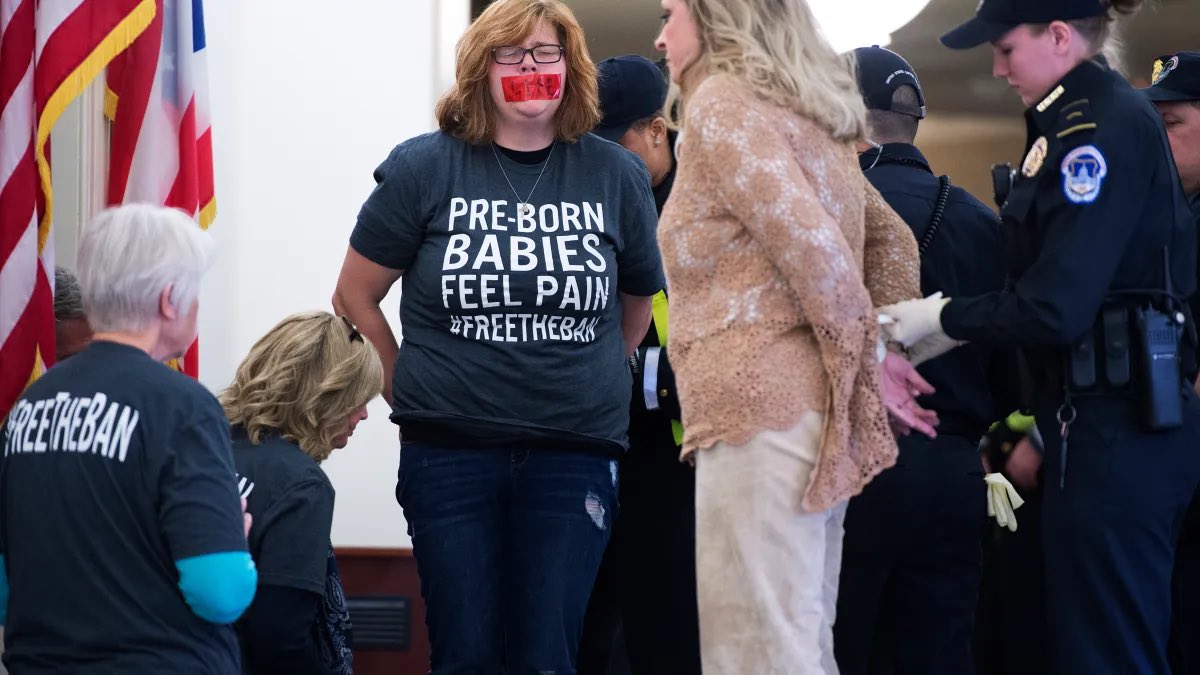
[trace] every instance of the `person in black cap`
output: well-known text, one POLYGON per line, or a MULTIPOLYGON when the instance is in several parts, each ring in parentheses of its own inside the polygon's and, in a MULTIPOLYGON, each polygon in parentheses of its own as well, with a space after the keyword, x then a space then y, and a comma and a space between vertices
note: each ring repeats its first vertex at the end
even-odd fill
MULTIPOLYGON (((1185 192, 1188 196, 1193 214, 1200 228, 1200 52, 1182 52, 1175 54, 1163 56, 1155 60, 1152 75, 1152 84, 1142 90, 1159 111, 1163 118, 1175 163, 1185 192)), ((1200 293, 1193 296, 1191 305, 1194 316, 1200 316, 1200 293)))
MULTIPOLYGON (((695 469, 679 461, 682 428, 674 375, 667 357, 667 296, 663 290, 654 297, 654 319, 637 352, 630 411, 630 449, 620 460, 621 509, 589 605, 579 659, 579 675, 603 675, 619 655, 614 648, 614 634, 620 625, 632 675, 699 675, 701 669, 695 571, 695 469)), ((675 176, 674 137, 662 113, 668 87, 666 77, 656 64, 638 55, 608 58, 598 64, 601 123, 593 132, 637 154, 648 167, 657 206, 661 213, 675 176)))
MULTIPOLYGON (((1151 86, 1142 90, 1162 114, 1172 152, 1184 190, 1188 195, 1198 231, 1200 228, 1200 52, 1181 52, 1160 57, 1154 61, 1151 86)), ((1200 632, 1200 491, 1193 497, 1178 545, 1174 578, 1174 600, 1170 656, 1174 675, 1200 674, 1200 647, 1195 638, 1200 632)), ((1193 295, 1190 303, 1193 317, 1200 316, 1200 293, 1193 295)))
POLYGON ((1014 234, 1009 289, 988 294, 912 301, 883 309, 895 322, 886 328, 893 339, 929 352, 965 341, 1022 346, 1032 380, 1032 405, 1044 443, 1045 478, 1043 516, 1050 670, 1057 675, 1108 673, 1166 674, 1173 556, 1184 512, 1200 480, 1200 402, 1190 384, 1195 380, 1193 326, 1186 326, 1186 299, 1196 289, 1196 233, 1160 117, 1148 101, 1097 56, 1106 45, 1114 15, 1137 12, 1142 0, 983 0, 975 17, 941 38, 948 47, 967 48, 992 42, 995 76, 1008 80, 1028 106, 1026 155, 1000 216, 1014 234))
MULTIPOLYGON (((940 421, 936 440, 920 435, 900 436, 898 463, 878 476, 849 505, 846 517, 841 579, 834 633, 835 654, 842 675, 863 675, 885 665, 896 675, 965 674, 974 672, 971 648, 975 600, 981 569, 981 539, 986 521, 986 489, 977 441, 1003 410, 991 391, 996 350, 987 345, 972 345, 920 366, 919 373, 937 389, 921 403, 936 412, 940 421)), ((920 121, 925 117, 925 99, 913 68, 898 54, 876 46, 855 50, 859 86, 867 106, 867 118, 873 146, 859 155, 862 170, 892 208, 908 223, 921 247, 921 285, 923 294, 975 295, 1002 289, 1005 276, 998 216, 946 177, 938 178, 914 143, 920 121)))
POLYGON ((603 60, 598 65, 599 91, 602 120, 592 133, 622 146, 638 155, 646 165, 649 171, 658 209, 660 213, 670 191, 675 171, 674 145, 675 133, 669 129, 662 111, 668 88, 666 77, 659 66, 643 57, 635 55, 626 55, 603 60))

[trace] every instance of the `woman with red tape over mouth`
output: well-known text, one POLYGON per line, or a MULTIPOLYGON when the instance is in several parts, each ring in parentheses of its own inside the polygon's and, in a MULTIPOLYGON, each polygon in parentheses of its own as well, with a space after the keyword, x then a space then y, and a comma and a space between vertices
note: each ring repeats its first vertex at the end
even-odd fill
POLYGON ((646 167, 631 153, 588 132, 599 122, 596 75, 579 24, 559 0, 498 0, 479 16, 458 43, 455 84, 436 106, 440 130, 400 143, 375 171, 376 186, 359 213, 332 302, 378 347, 386 374, 384 389, 402 436, 397 495, 409 527, 426 602, 432 673, 493 672, 573 674, 584 611, 617 508, 616 458, 626 449, 631 378, 629 356, 648 329, 652 296, 665 285, 655 237, 657 214, 646 167), (404 342, 399 346, 378 303, 403 278, 400 314, 404 342))

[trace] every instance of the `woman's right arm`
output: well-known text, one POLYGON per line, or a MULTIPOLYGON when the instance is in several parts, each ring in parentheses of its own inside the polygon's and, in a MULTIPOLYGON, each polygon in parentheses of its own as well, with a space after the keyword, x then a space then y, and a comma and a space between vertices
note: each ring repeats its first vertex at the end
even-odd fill
POLYGON ((360 210, 332 298, 335 311, 351 320, 379 352, 385 374, 382 394, 385 401, 392 403, 391 383, 399 346, 379 305, 392 286, 415 261, 415 255, 425 235, 425 219, 419 203, 422 190, 411 169, 409 159, 414 143, 407 142, 395 148, 373 173, 376 185, 360 210))
POLYGON ((352 247, 348 247, 332 299, 335 312, 350 319, 364 336, 372 342, 380 356, 384 371, 383 397, 390 405, 392 401, 391 387, 393 371, 399 348, 397 341, 380 306, 392 286, 402 275, 403 271, 386 267, 372 261, 356 251, 352 247))

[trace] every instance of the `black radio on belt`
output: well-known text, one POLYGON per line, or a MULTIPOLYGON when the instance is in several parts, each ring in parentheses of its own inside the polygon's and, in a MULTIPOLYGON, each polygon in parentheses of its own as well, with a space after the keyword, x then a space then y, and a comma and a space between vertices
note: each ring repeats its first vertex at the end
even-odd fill
POLYGON ((1171 430, 1181 426, 1183 413, 1183 383, 1180 344, 1186 320, 1183 314, 1173 308, 1174 302, 1167 251, 1163 249, 1166 279, 1164 291, 1129 291, 1113 293, 1090 332, 1070 347, 1066 354, 1065 365, 1068 392, 1072 395, 1131 393, 1136 396, 1147 429, 1153 431, 1171 430))
POLYGON ((1134 323, 1139 344, 1138 356, 1141 362, 1139 394, 1148 428, 1155 431, 1179 428, 1182 424, 1183 411, 1182 382, 1182 365, 1180 355, 1180 343, 1185 325, 1184 314, 1171 307, 1174 301, 1168 248, 1163 249, 1163 261, 1165 298, 1163 303, 1167 311, 1161 311, 1150 303, 1134 309, 1134 323))
POLYGON ((1134 309, 1135 326, 1139 344, 1138 355, 1141 362, 1138 392, 1147 428, 1154 431, 1174 429, 1182 426, 1183 406, 1181 364, 1179 346, 1183 326, 1178 317, 1150 306, 1145 306, 1134 309))

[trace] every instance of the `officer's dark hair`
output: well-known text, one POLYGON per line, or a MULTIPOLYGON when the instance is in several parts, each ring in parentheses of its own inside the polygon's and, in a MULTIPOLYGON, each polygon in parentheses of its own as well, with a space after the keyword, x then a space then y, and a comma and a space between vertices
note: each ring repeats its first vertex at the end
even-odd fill
MULTIPOLYGON (((891 111, 879 110, 867 108, 867 121, 872 140, 881 143, 897 142, 904 143, 911 143, 915 140, 920 120, 912 115, 891 111)), ((892 99, 893 107, 898 106, 909 109, 915 109, 921 106, 915 88, 910 85, 901 85, 893 92, 892 99)))
POLYGON ((629 128, 639 132, 643 130, 651 124, 655 119, 665 116, 661 110, 650 115, 635 121, 630 124, 629 128))

